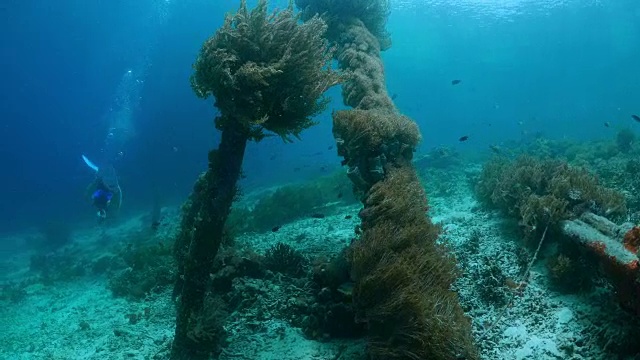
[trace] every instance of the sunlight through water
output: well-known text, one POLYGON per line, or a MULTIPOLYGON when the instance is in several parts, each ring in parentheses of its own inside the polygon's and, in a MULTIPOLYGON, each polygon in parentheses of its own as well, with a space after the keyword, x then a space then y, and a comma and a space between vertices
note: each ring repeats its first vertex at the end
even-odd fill
POLYGON ((541 13, 547 12, 553 9, 570 6, 573 7, 589 7, 602 5, 603 0, 390 0, 392 9, 430 10, 437 9, 455 12, 466 12, 479 17, 490 17, 495 19, 510 20, 513 16, 541 13))

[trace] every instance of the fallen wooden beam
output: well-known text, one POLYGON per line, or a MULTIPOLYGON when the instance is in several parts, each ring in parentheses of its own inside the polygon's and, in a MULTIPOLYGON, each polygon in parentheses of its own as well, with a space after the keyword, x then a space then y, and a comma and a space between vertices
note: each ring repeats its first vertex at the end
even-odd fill
POLYGON ((618 225, 603 217, 587 212, 577 219, 564 221, 560 224, 564 235, 571 240, 585 247, 598 257, 603 269, 616 290, 616 294, 622 307, 640 316, 640 276, 638 252, 640 245, 640 227, 627 223, 618 225))

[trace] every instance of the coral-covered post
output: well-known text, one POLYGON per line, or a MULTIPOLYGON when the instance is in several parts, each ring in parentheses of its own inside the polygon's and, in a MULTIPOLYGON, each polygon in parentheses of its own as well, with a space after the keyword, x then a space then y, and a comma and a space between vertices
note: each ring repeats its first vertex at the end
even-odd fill
POLYGON ((362 220, 360 237, 350 248, 351 271, 354 282, 353 299, 358 321, 366 325, 368 338, 368 354, 374 360, 427 359, 437 360, 452 359, 473 359, 477 356, 471 337, 470 325, 461 308, 457 296, 450 288, 455 277, 455 263, 436 241, 439 231, 426 214, 428 209, 426 196, 411 162, 414 151, 421 137, 417 125, 409 118, 400 114, 387 94, 381 52, 390 46, 390 39, 385 29, 389 7, 388 0, 296 0, 306 19, 321 13, 329 25, 328 38, 337 45, 336 57, 340 66, 347 74, 342 93, 344 102, 355 109, 334 112, 334 134, 339 155, 344 157, 347 173, 365 206, 359 215, 362 220))
POLYGON ((180 232, 174 250, 178 264, 179 280, 173 295, 180 296, 174 341, 171 355, 172 359, 209 359, 219 347, 217 334, 198 326, 208 285, 209 273, 223 236, 223 229, 237 191, 237 186, 247 142, 260 140, 271 132, 287 140, 314 124, 310 118, 326 108, 327 100, 322 96, 326 90, 339 82, 339 76, 329 67, 333 55, 324 36, 326 24, 318 17, 301 25, 292 7, 278 13, 268 14, 266 0, 260 0, 255 9, 249 11, 244 0, 237 13, 226 17, 223 27, 205 42, 195 63, 191 83, 193 89, 200 98, 215 97, 215 106, 221 111, 214 124, 223 133, 218 149, 210 152, 208 169, 198 180, 184 209, 180 232))

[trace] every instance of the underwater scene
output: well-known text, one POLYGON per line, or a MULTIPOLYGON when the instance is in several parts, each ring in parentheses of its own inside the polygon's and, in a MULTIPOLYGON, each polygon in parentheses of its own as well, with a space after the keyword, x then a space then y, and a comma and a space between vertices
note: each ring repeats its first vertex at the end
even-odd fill
POLYGON ((0 122, 0 359, 306 360, 640 360, 640 3, 636 0, 62 0, 8 0, 0 4, 2 47, 0 122))

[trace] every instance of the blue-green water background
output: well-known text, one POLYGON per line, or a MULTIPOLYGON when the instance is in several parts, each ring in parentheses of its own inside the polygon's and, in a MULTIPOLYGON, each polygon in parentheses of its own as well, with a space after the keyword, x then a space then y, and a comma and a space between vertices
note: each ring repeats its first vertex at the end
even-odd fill
MULTIPOLYGON (((0 190, 0 233, 37 225, 51 219, 91 224, 95 215, 82 193, 94 176, 81 160, 81 153, 100 159, 110 121, 121 105, 122 92, 133 97, 127 119, 134 130, 122 147, 123 156, 117 165, 125 198, 123 215, 150 210, 154 193, 161 193, 166 204, 178 204, 185 199, 195 179, 206 165, 206 153, 220 138, 211 125, 215 112, 211 102, 195 98, 188 82, 192 64, 203 41, 222 24, 224 13, 235 9, 239 2, 234 0, 108 0, 62 0, 58 1, 6 0, 0 4, 0 79, 0 190), (125 81, 128 69, 134 71, 134 85, 125 81)), ((487 151, 487 146, 542 133, 549 137, 581 140, 614 136, 616 128, 631 127, 638 132, 640 125, 629 117, 640 110, 640 1, 628 0, 596 1, 517 1, 511 0, 393 1, 388 25, 394 46, 384 54, 388 87, 400 109, 418 122, 425 137, 419 152, 438 146, 451 146, 463 152, 487 151), (457 141, 463 134, 471 137, 464 144, 457 141), (452 79, 462 79, 462 84, 451 86, 452 79)), ((332 144, 330 110, 342 107, 338 88, 329 93, 335 99, 326 113, 318 116, 319 125, 304 133, 302 141, 287 145, 275 138, 251 145, 245 159, 246 188, 312 178, 338 169, 340 160, 330 148, 332 144)))

